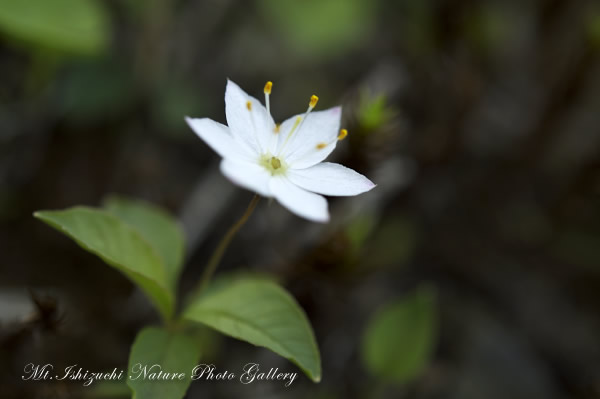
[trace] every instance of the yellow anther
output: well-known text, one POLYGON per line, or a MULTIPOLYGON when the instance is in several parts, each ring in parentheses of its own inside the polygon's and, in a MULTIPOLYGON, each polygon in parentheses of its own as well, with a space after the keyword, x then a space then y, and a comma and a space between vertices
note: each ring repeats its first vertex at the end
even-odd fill
POLYGON ((321 142, 322 143, 318 143, 316 146, 317 149, 319 150, 323 149, 328 145, 325 143, 321 142))
POLYGON ((272 157, 270 160, 271 165, 275 170, 280 168, 281 166, 281 161, 276 157, 272 157))
POLYGON ((341 141, 342 140, 346 138, 348 134, 348 131, 345 129, 341 129, 339 134, 337 138, 337 140, 341 141))
POLYGON ((271 93, 273 83, 271 81, 267 81, 264 87, 264 93, 270 95, 271 93))
POLYGON ((251 101, 247 101, 246 106, 249 111, 253 110, 252 109, 252 103, 251 101))
POLYGON ((316 95, 312 95, 310 99, 310 100, 309 104, 310 108, 314 108, 316 105, 319 99, 316 95))
POLYGON ((280 131, 281 126, 280 124, 276 124, 273 130, 275 134, 278 134, 280 131))

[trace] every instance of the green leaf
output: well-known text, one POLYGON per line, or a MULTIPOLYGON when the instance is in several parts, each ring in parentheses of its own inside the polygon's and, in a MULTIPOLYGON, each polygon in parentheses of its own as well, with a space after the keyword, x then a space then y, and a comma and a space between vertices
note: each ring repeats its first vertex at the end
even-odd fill
POLYGON ((320 357, 312 329, 306 316, 292 296, 277 284, 266 279, 252 278, 227 280, 213 285, 201 296, 193 300, 184 313, 184 318, 205 324, 222 333, 258 346, 263 346, 288 359, 299 367, 315 382, 319 382, 321 377, 320 357))
POLYGON ((0 30, 14 38, 41 46, 79 54, 95 54, 103 50, 108 41, 109 23, 105 10, 96 0, 0 0, 0 30))
POLYGON ((200 349, 191 338, 180 332, 170 332, 157 328, 150 327, 142 330, 137 336, 131 349, 129 361, 129 374, 127 383, 133 392, 133 399, 179 399, 183 398, 191 382, 190 374, 200 358, 200 349), (150 373, 158 373, 159 369, 164 373, 185 373, 183 379, 167 380, 153 380, 149 378, 150 373))
POLYGON ((369 323, 363 340, 362 353, 365 364, 372 373, 384 379, 401 383, 407 382, 418 376, 429 362, 436 341, 436 326, 435 297, 432 291, 426 288, 420 288, 417 292, 408 297, 387 305, 377 313, 369 323))
POLYGON ((115 196, 110 196, 104 202, 104 208, 132 227, 155 249, 161 257, 165 266, 169 286, 174 292, 180 274, 184 256, 184 236, 179 224, 165 210, 144 201, 131 199, 115 196))
POLYGON ((108 264, 118 269, 141 287, 166 319, 170 318, 174 305, 174 292, 169 288, 166 269, 159 255, 139 233, 113 215, 105 211, 87 207, 77 206, 69 209, 57 211, 38 211, 33 215, 74 240, 84 249, 98 256, 108 264))

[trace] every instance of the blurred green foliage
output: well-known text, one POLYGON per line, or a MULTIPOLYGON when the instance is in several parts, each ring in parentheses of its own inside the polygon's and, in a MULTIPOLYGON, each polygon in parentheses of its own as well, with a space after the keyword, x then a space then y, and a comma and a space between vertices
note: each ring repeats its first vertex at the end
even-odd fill
POLYGON ((585 269, 600 271, 600 251, 597 250, 600 248, 600 234, 568 229, 561 233, 552 249, 555 256, 570 265, 576 265, 585 269))
POLYGON ((0 30, 5 34, 16 40, 26 42, 44 48, 48 48, 68 53, 83 55, 93 55, 102 52, 106 47, 109 40, 110 32, 109 19, 101 3, 93 0, 0 0, 0 30))
POLYGON ((365 132, 370 132, 379 129, 391 120, 396 114, 393 108, 388 105, 386 94, 373 94, 366 90, 361 91, 357 116, 359 123, 365 132))
POLYGON ((374 218, 369 214, 361 214, 352 220, 345 229, 345 234, 349 241, 352 254, 355 255, 361 251, 365 243, 372 232, 376 225, 374 218))
POLYGON ((585 28, 586 27, 588 39, 591 44, 596 48, 600 48, 600 7, 597 6, 591 10, 588 14, 585 28))
POLYGON ((387 305, 382 309, 378 311, 368 324, 363 340, 362 351, 364 363, 370 372, 386 381, 401 383, 406 383, 417 377, 427 365, 430 359, 436 343, 437 331, 437 322, 434 291, 427 287, 420 287, 417 291, 406 297, 387 305))
POLYGON ((510 22, 506 16, 498 6, 494 7, 490 5, 473 8, 467 16, 464 26, 464 31, 465 37, 475 49, 485 53, 498 48, 507 38, 510 33, 510 22))
POLYGON ((435 29, 435 11, 436 9, 434 0, 405 0, 397 4, 398 10, 397 19, 398 27, 401 33, 398 38, 406 49, 415 56, 426 56, 431 54, 435 48, 436 44, 435 29))
POLYGON ((345 258, 347 266, 356 267, 362 267, 370 271, 380 268, 390 268, 401 267, 413 256, 418 238, 418 230, 410 219, 402 215, 392 216, 383 221, 379 222, 373 214, 365 212, 352 220, 344 229, 344 233, 349 245, 345 258))
POLYGON ((96 62, 81 62, 72 65, 70 72, 64 80, 59 105, 61 111, 68 116, 69 120, 79 124, 90 124, 110 121, 123 114, 134 101, 135 94, 134 79, 122 63, 111 59, 103 59, 96 62))
POLYGON ((292 47, 293 51, 303 56, 314 56, 318 58, 334 57, 342 54, 351 49, 359 47, 368 41, 376 22, 377 0, 305 0, 300 2, 273 0, 263 0, 260 2, 263 17, 278 30, 282 33, 288 45, 292 47))
POLYGON ((394 267, 401 266, 413 256, 415 247, 417 246, 418 235, 418 231, 413 222, 404 216, 394 216, 387 219, 375 230, 365 253, 365 258, 370 268, 379 267, 394 267))
POLYGON ((160 90, 161 96, 155 104, 155 114, 157 118, 157 122, 164 128, 160 130, 166 134, 176 134, 182 132, 187 137, 190 132, 181 129, 183 116, 192 116, 197 114, 199 109, 200 110, 209 108, 208 100, 205 93, 195 90, 191 87, 183 82, 169 80, 168 84, 163 85, 166 86, 160 90))

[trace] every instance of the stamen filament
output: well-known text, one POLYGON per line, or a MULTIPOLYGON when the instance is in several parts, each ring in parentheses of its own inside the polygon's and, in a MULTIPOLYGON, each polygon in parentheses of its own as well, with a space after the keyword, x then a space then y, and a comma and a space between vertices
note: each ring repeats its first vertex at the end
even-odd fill
POLYGON ((248 100, 246 104, 247 109, 250 114, 250 117, 253 131, 255 140, 259 150, 262 153, 263 150, 260 142, 255 123, 252 110, 252 102, 248 100))
POLYGON ((264 87, 265 101, 265 103, 268 114, 270 114, 270 103, 269 99, 271 92, 273 83, 271 81, 267 81, 264 87))
POLYGON ((312 95, 310 100, 309 105, 305 113, 302 117, 297 117, 295 122, 286 139, 280 149, 278 155, 282 153, 285 147, 288 143, 294 132, 299 132, 306 118, 312 110, 313 110, 319 99, 316 95, 312 95))
POLYGON ((302 117, 298 116, 295 121, 283 144, 278 152, 278 156, 280 155, 292 136, 293 134, 300 124, 302 120, 302 117))

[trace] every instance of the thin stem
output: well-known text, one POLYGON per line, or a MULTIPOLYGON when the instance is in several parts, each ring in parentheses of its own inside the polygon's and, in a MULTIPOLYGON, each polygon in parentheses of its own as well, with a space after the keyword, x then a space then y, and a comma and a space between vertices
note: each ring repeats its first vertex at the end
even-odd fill
POLYGON ((202 291, 210 281, 228 246, 234 236, 246 222, 253 212, 260 199, 260 195, 256 194, 249 204, 245 212, 237 222, 233 225, 230 228, 221 240, 211 256, 204 270, 201 280, 200 280, 198 292, 202 291))

